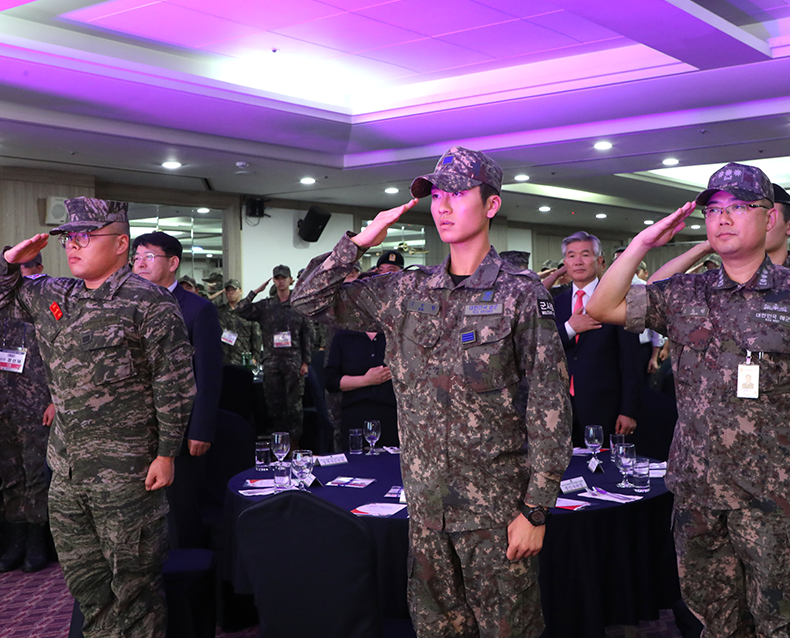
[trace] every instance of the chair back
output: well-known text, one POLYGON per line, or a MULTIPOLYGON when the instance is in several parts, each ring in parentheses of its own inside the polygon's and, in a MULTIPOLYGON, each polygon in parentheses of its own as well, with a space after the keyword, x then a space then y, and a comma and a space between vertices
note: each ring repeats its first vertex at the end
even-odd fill
POLYGON ((215 439, 205 457, 206 488, 206 507, 223 510, 228 483, 233 476, 253 466, 255 449, 255 433, 253 428, 243 417, 220 408, 218 412, 215 439))
POLYGON ((219 408, 236 413, 252 424, 255 416, 253 385, 254 377, 252 372, 238 365, 224 365, 222 369, 222 385, 219 408))
POLYGON ((353 515, 309 493, 290 491, 264 499, 244 510, 237 520, 236 528, 238 547, 252 581, 261 624, 261 634, 269 638, 381 638, 381 628, 377 592, 375 543, 367 526, 353 515))

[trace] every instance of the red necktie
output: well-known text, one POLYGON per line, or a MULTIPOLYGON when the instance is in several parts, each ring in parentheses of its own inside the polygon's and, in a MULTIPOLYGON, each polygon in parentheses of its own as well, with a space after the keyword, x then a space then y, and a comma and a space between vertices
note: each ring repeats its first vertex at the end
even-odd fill
MULTIPOLYGON (((576 298, 573 310, 573 314, 576 314, 583 310, 583 302, 584 290, 578 290, 576 293, 576 298)), ((575 395, 574 387, 574 383, 573 376, 571 376, 570 383, 570 395, 573 396, 575 395)), ((578 343, 579 337, 577 333, 574 340, 578 343)))

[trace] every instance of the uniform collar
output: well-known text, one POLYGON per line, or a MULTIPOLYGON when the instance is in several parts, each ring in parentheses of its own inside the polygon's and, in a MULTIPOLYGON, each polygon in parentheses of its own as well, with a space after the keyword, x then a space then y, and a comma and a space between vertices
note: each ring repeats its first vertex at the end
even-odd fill
POLYGON ((748 289, 761 290, 773 288, 774 266, 767 254, 766 254, 763 262, 750 280, 744 284, 740 284, 732 280, 726 273, 722 266, 716 272, 716 279, 712 287, 716 289, 723 289, 736 288, 740 286, 748 289))
POLYGON ((132 274, 131 268, 127 263, 109 276, 98 289, 88 289, 84 284, 77 294, 77 298, 108 299, 113 299, 121 286, 132 274))
MULTIPOLYGON (((488 252, 473 274, 458 285, 474 289, 488 289, 492 288, 504 263, 492 245, 488 252)), ((454 289, 455 285, 452 280, 449 273, 450 256, 448 255, 440 266, 429 269, 424 267, 419 268, 425 272, 433 272, 427 281, 428 287, 454 289)))

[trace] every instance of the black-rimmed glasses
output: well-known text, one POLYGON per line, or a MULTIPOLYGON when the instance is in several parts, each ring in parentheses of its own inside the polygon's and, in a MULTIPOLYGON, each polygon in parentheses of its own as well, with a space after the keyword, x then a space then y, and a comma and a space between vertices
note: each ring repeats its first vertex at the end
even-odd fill
POLYGON ((65 249, 69 243, 73 242, 77 244, 77 246, 83 248, 89 245, 91 237, 108 236, 117 236, 122 233, 104 233, 102 234, 96 233, 92 235, 87 232, 74 232, 70 233, 64 233, 59 236, 59 241, 65 249))

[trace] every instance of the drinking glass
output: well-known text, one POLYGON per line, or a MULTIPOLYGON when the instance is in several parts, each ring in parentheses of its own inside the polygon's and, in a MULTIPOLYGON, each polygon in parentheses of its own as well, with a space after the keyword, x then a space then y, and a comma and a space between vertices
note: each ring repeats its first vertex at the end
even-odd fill
POLYGON ((304 482, 310 475, 314 466, 314 457, 311 450, 295 450, 292 454, 291 470, 298 481, 297 486, 299 490, 306 491, 306 487, 304 482))
POLYGON ((625 434, 610 434, 610 457, 612 462, 616 463, 616 449, 617 445, 625 443, 625 434))
POLYGON ((287 455, 290 449, 290 436, 288 432, 274 432, 271 436, 271 450, 281 464, 287 455))
POLYGON ((603 435, 603 428, 599 425, 589 425, 585 427, 584 438, 586 447, 592 451, 595 459, 597 460, 597 453, 602 447, 604 438, 603 435))
POLYGON ((349 429, 349 453, 352 455, 359 455, 363 454, 363 431, 361 428, 349 429))
POLYGON ((636 456, 631 478, 631 482, 634 490, 638 493, 646 493, 650 491, 650 459, 646 457, 636 456))
POLYGON ((366 439, 370 445, 370 449, 367 455, 377 455, 378 453, 375 449, 375 445, 381 434, 381 426, 379 420, 370 420, 364 422, 363 432, 366 439))
POLYGON ((628 475, 630 474, 635 463, 635 444, 625 443, 617 445, 617 455, 616 464, 622 475, 622 481, 616 485, 619 488, 629 488, 633 487, 628 480, 628 475))
POLYGON ((290 488, 291 480, 291 464, 288 462, 281 461, 276 463, 274 469, 274 484, 276 491, 280 492, 290 488))
POLYGON ((269 440, 260 440, 255 442, 255 467, 256 471, 265 471, 270 467, 271 461, 271 449, 269 440))

